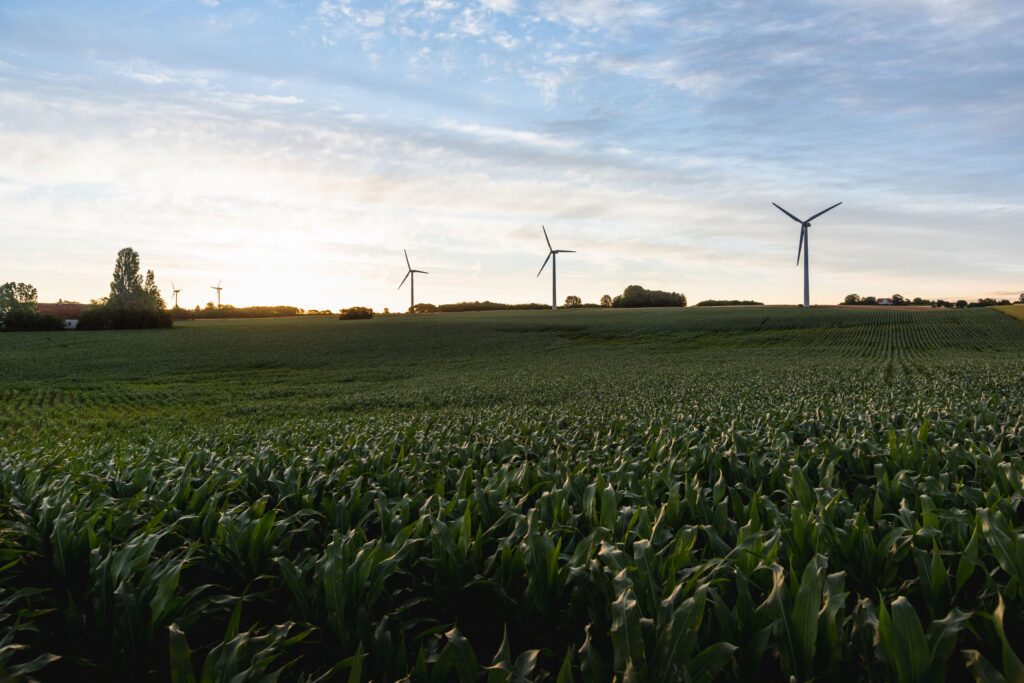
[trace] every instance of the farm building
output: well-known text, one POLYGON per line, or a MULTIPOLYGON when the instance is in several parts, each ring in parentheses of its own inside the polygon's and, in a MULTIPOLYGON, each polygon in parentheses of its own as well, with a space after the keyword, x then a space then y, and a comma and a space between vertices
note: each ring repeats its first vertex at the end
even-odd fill
POLYGON ((81 313, 87 306, 86 304, 60 301, 56 303, 38 303, 37 308, 39 313, 54 315, 63 319, 65 329, 77 329, 78 321, 81 313))

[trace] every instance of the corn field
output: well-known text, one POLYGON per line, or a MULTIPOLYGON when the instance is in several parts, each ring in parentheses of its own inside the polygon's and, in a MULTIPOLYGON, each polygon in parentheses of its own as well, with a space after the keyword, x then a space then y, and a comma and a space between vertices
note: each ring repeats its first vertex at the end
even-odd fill
POLYGON ((458 314, 342 322, 328 319, 202 322, 147 333, 5 334, 0 345, 0 680, 309 681, 859 681, 1024 680, 1024 324, 992 310, 928 312, 756 308, 458 314))

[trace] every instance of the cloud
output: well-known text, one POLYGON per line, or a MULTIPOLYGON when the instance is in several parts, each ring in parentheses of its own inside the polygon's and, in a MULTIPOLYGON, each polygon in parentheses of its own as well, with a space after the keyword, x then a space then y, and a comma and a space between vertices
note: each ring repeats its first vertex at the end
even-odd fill
POLYGON ((622 57, 610 56, 599 60, 598 64, 604 70, 621 75, 654 80, 686 93, 698 96, 708 96, 716 94, 723 86, 727 79, 722 74, 711 71, 703 71, 689 70, 675 58, 664 59, 655 62, 638 60, 630 60, 622 57))
POLYGON ((491 11, 509 14, 513 14, 517 8, 517 0, 480 0, 481 5, 491 11))
POLYGON ((580 148, 580 141, 528 131, 488 126, 472 123, 461 123, 448 119, 440 121, 439 125, 442 129, 459 132, 490 143, 528 145, 534 147, 553 150, 571 150, 580 148))
POLYGON ((511 50, 515 48, 519 45, 519 41, 507 32, 501 31, 490 36, 491 40, 500 46, 507 50, 511 50))
POLYGON ((547 21, 564 22, 587 29, 614 28, 618 25, 625 24, 653 22, 662 17, 664 12, 657 4, 636 0, 549 0, 541 4, 540 13, 547 21))
POLYGON ((138 57, 127 61, 110 62, 100 63, 122 76, 149 85, 181 84, 199 86, 208 86, 216 76, 215 72, 203 70, 188 70, 169 68, 138 57))

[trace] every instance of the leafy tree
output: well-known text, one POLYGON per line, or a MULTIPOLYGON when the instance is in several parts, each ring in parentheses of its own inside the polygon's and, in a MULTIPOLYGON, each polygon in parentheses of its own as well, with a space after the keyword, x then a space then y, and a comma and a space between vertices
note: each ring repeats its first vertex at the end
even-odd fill
MULTIPOLYGON (((612 307, 612 299, 607 293, 601 297, 600 302, 601 307, 612 307)), ((1024 294, 1021 295, 1024 297, 1024 294)))
POLYGON ((0 286, 0 315, 9 314, 15 312, 35 312, 38 301, 38 295, 35 286, 25 283, 8 282, 0 286))
POLYGON ((956 307, 959 308, 964 308, 968 305, 966 300, 961 299, 956 302, 956 307))
POLYGON ((136 329, 160 327, 169 327, 174 324, 171 314, 164 310, 165 306, 156 284, 152 271, 148 271, 145 282, 141 276, 139 255, 133 248, 127 247, 118 251, 108 297, 104 301, 96 302, 82 313, 79 319, 79 329, 93 330, 120 329, 136 329))
POLYGON ((129 306, 133 304, 145 293, 143 280, 140 274, 140 262, 139 255, 133 248, 127 247, 119 250, 116 261, 108 299, 108 305, 119 306, 129 306))
POLYGON ((867 296, 861 299, 861 303, 867 305, 873 305, 877 304, 877 299, 873 296, 867 296))
POLYGON ((1016 303, 1023 304, 1024 304, 1024 293, 1021 293, 1016 303))
POLYGON ((8 282, 0 286, 0 329, 11 331, 53 331, 63 329, 63 319, 57 316, 40 314, 37 310, 38 295, 35 287, 29 284, 23 283, 8 282))
POLYGON ((144 285, 144 292, 154 300, 158 308, 162 310, 166 308, 165 302, 155 281, 155 276, 153 270, 147 270, 144 285))
POLYGON ((855 305, 861 302, 861 297, 855 293, 851 293, 846 296, 842 304, 851 305, 855 305))
POLYGON ((429 313, 434 313, 438 312, 438 307, 435 305, 427 303, 418 303, 408 309, 410 313, 416 314, 429 313))
POLYGON ((570 295, 566 297, 565 304, 566 307, 577 307, 582 305, 582 301, 580 297, 575 295, 570 295))
POLYGON ((902 295, 898 294, 893 294, 891 297, 892 304, 895 306, 906 305, 907 301, 902 295))

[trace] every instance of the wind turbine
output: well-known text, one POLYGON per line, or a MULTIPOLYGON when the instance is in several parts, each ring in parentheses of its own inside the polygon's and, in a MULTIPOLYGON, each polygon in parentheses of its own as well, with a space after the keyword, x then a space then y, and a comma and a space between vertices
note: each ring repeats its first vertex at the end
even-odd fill
POLYGON ((172 280, 172 289, 174 300, 174 308, 177 309, 178 307, 178 296, 181 291, 180 289, 177 289, 172 280))
POLYGON ((211 286, 211 289, 217 290, 217 307, 220 308, 221 306, 221 291, 223 288, 221 287, 222 279, 219 281, 217 286, 211 286))
POLYGON ((430 274, 425 271, 412 269, 408 258, 407 251, 403 250, 408 269, 406 275, 403 279, 398 289, 401 289, 407 279, 410 279, 410 309, 415 305, 414 296, 414 276, 416 273, 425 274, 430 274))
POLYGON ((577 253, 573 250, 554 250, 546 233, 546 229, 542 224, 542 229, 549 249, 549 253, 537 275, 538 278, 546 266, 549 259, 552 264, 552 310, 557 310, 556 279, 556 256, 560 253, 577 253))
POLYGON ((809 296, 809 246, 808 237, 809 229, 812 221, 827 212, 839 206, 842 202, 837 203, 805 220, 801 220, 777 204, 772 202, 774 206, 791 218, 795 221, 801 224, 801 231, 798 246, 797 266, 800 262, 801 251, 803 252, 804 266, 804 296, 803 307, 810 307, 809 296))

